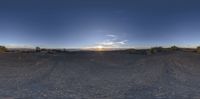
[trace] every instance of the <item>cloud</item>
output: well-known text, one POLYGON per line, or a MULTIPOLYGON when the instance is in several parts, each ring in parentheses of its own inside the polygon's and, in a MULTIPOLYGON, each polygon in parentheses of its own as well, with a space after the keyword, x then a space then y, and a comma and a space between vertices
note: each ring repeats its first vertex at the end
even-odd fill
POLYGON ((106 48, 120 47, 121 47, 127 43, 127 40, 123 40, 119 39, 117 35, 110 34, 105 36, 109 37, 96 45, 101 46, 102 46, 106 48))
POLYGON ((105 36, 116 38, 116 35, 109 34, 105 36))
POLYGON ((6 44, 6 47, 9 48, 36 48, 32 45, 29 45, 17 44, 6 44))
POLYGON ((122 45, 126 44, 127 40, 125 40, 117 42, 118 44, 122 44, 122 45))

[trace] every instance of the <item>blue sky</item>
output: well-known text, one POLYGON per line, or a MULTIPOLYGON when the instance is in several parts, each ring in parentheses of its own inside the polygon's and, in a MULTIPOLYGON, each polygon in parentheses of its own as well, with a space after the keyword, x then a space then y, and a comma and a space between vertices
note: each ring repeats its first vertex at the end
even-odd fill
POLYGON ((185 47, 194 47, 200 45, 200 5, 200 1, 196 0, 0 0, 0 44, 12 47, 33 47, 37 46, 55 48, 80 48, 101 46, 106 47, 129 47, 142 48, 156 46, 170 46, 175 45, 185 47))

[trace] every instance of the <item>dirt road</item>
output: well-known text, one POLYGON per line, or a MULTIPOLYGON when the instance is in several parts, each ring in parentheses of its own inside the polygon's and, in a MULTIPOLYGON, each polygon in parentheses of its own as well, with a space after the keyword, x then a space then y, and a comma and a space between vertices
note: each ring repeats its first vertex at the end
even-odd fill
POLYGON ((154 55, 150 55, 118 53, 111 52, 107 53, 94 52, 92 53, 62 53, 52 54, 30 53, 4 53, 0 54, 0 99, 200 99, 200 55, 194 53, 182 52, 160 53, 154 55))

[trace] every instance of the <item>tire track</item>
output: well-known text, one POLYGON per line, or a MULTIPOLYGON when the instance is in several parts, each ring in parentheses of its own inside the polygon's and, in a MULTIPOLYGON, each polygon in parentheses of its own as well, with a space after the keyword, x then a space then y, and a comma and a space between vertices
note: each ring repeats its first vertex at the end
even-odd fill
MULTIPOLYGON (((31 86, 39 83, 48 78, 52 73, 58 65, 60 62, 61 61, 56 61, 58 60, 54 61, 56 63, 51 64, 49 64, 53 66, 48 66, 45 68, 50 68, 48 70, 44 69, 46 71, 43 73, 42 74, 40 70, 39 74, 35 74, 38 76, 32 78, 32 79, 28 81, 21 85, 25 87, 26 86, 31 86)), ((42 69, 44 68, 40 68, 38 69, 42 69)))

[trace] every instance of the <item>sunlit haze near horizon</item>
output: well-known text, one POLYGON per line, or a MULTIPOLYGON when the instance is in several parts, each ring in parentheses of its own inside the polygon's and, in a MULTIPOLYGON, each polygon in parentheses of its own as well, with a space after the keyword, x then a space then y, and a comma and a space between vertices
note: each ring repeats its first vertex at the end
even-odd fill
POLYGON ((155 46, 161 46, 166 47, 174 45, 182 47, 195 47, 200 45, 200 1, 196 0, 0 0, 0 45, 4 45, 8 47, 23 47, 28 48, 37 46, 49 48, 131 48, 143 48, 155 46))

